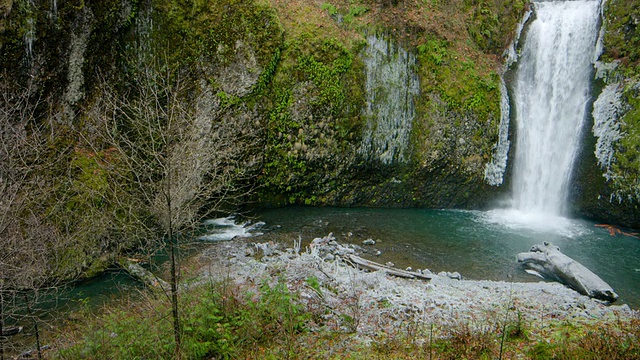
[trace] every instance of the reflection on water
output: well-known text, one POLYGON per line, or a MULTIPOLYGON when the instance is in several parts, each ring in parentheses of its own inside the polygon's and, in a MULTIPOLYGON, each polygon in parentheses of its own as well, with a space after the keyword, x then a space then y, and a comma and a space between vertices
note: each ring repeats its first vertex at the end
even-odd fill
POLYGON ((510 210, 478 211, 405 209, 354 209, 291 207, 287 208, 263 210, 257 216, 266 223, 266 237, 283 237, 289 240, 296 239, 300 234, 305 241, 333 232, 340 241, 360 243, 368 237, 378 241, 369 252, 374 259, 374 249, 383 251, 378 261, 392 261, 399 267, 427 268, 435 272, 444 271, 459 271, 466 279, 478 279, 537 282, 539 278, 526 273, 515 261, 516 253, 528 251, 532 245, 546 241, 556 244, 567 255, 580 262, 610 284, 620 296, 619 303, 627 303, 637 310, 640 306, 640 239, 621 235, 611 236, 607 230, 595 227, 593 223, 581 220, 558 218, 545 218, 531 219, 510 210))

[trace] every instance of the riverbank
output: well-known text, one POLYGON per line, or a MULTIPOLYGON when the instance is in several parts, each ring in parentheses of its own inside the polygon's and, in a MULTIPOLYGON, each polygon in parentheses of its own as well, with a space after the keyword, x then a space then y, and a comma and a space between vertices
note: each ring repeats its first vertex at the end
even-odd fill
POLYGON ((313 240, 305 249, 299 248, 299 242, 288 248, 276 243, 254 243, 238 239, 213 246, 201 254, 202 279, 230 279, 240 286, 257 286, 267 278, 269 282, 284 281, 291 292, 299 293, 301 300, 309 306, 319 306, 328 309, 324 320, 335 320, 338 327, 350 328, 366 341, 374 341, 378 333, 391 333, 413 326, 434 326, 438 329, 466 327, 473 331, 499 330, 510 324, 526 323, 531 332, 544 333, 559 322, 585 323, 637 319, 639 314, 627 305, 609 305, 582 295, 558 283, 544 282, 530 283, 458 280, 456 274, 433 275, 431 280, 407 279, 390 276, 380 271, 366 272, 355 268, 348 258, 349 254, 362 254, 361 246, 340 244, 330 235, 313 240))
MULTIPOLYGON (((179 353, 183 358, 196 359, 225 358, 261 359, 531 359, 640 359, 640 317, 626 305, 609 306, 581 295, 557 283, 529 283, 457 280, 457 273, 431 274, 424 270, 410 270, 421 275, 413 279, 393 277, 380 271, 366 272, 358 269, 348 260, 371 247, 336 242, 331 236, 311 240, 299 238, 288 246, 278 241, 265 241, 266 237, 238 238, 213 244, 198 255, 181 263, 183 272, 178 303, 182 344, 179 353)), ((163 359, 175 357, 174 324, 171 319, 172 304, 161 290, 155 289, 104 307, 98 315, 89 309, 78 315, 52 341, 51 357, 65 359, 90 358, 134 358, 163 359)))

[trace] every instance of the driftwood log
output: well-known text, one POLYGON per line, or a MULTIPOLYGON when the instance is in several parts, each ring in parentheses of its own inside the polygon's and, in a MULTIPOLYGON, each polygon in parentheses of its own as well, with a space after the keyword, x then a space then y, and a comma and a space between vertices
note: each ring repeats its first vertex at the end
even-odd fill
POLYGON ((618 296, 610 286, 598 276, 581 264, 573 259, 562 253, 558 247, 545 242, 541 245, 534 245, 529 252, 519 253, 516 260, 525 267, 535 271, 544 277, 551 278, 571 287, 577 291, 587 296, 609 302, 613 302, 617 300, 618 296))
POLYGON ((372 271, 382 271, 390 275, 404 278, 415 279, 429 280, 433 277, 421 273, 403 270, 391 267, 386 266, 369 260, 364 259, 358 256, 352 254, 348 256, 350 261, 354 263, 358 267, 372 271))
POLYGON ((169 289, 170 287, 168 283, 155 275, 150 271, 146 269, 134 260, 130 259, 118 259, 118 265, 124 270, 128 272, 130 276, 153 288, 164 289, 169 289))
POLYGON ((1 335, 2 336, 11 336, 16 335, 22 332, 23 328, 24 327, 21 326, 17 327, 6 327, 2 328, 1 335))

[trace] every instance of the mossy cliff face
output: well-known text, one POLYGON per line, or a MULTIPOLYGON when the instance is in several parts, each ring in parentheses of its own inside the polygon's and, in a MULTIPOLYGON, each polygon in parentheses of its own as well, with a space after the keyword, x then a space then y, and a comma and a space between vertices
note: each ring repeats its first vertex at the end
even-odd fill
POLYGON ((0 235, 4 247, 16 251, 7 258, 18 263, 18 268, 31 272, 26 282, 16 280, 8 286, 25 286, 52 278, 73 278, 92 271, 92 267, 127 243, 120 238, 127 222, 126 212, 117 201, 118 194, 110 193, 105 185, 112 179, 106 168, 110 154, 106 149, 92 149, 83 139, 93 138, 92 131, 84 127, 82 118, 83 108, 100 69, 110 69, 108 65, 117 58, 117 42, 129 28, 137 7, 134 1, 104 1, 86 4, 82 1, 35 1, 3 1, 0 6, 0 61, 2 69, 2 134, 6 152, 1 156, 3 185, 1 197, 12 201, 2 203, 2 217, 11 219, 0 235), (18 244, 10 248, 6 244, 18 244))
POLYGON ((574 191, 577 197, 576 212, 580 214, 604 221, 619 223, 636 228, 640 227, 640 52, 640 7, 637 2, 624 0, 611 0, 605 2, 603 12, 603 35, 602 39, 603 52, 596 66, 596 97, 593 113, 594 117, 593 138, 588 139, 584 149, 590 149, 589 153, 585 152, 576 178, 574 191))
MULTIPOLYGON (((37 226, 53 235, 44 243, 60 265, 49 273, 73 278, 114 253, 144 244, 144 240, 157 236, 158 219, 145 209, 150 201, 132 187, 135 175, 125 171, 125 162, 105 125, 109 94, 134 99, 140 96, 139 80, 152 81, 147 71, 151 66, 171 70, 169 81, 186 83, 183 100, 193 106, 192 112, 209 114, 209 124, 199 124, 215 137, 232 130, 237 141, 226 144, 228 160, 243 167, 220 166, 221 174, 244 174, 233 186, 220 187, 212 201, 243 187, 255 189, 251 198, 223 199, 234 206, 249 201, 263 206, 293 204, 359 206, 483 207, 507 188, 487 186, 483 174, 498 138, 500 114, 500 72, 503 67, 502 51, 509 45, 526 8, 524 1, 487 0, 431 1, 398 1, 166 0, 53 1, 45 0, 7 0, 0 2, 0 32, 4 86, 15 97, 2 104, 7 108, 20 103, 28 118, 11 123, 38 145, 33 147, 19 192, 27 205, 10 211, 18 218, 38 219, 14 225, 25 228, 37 226)), ((621 175, 608 185, 621 194, 637 185, 637 147, 635 143, 637 87, 626 86, 624 131, 612 170, 621 175)), ((608 57, 623 59, 617 71, 629 80, 637 76, 637 47, 625 47, 637 38, 635 9, 616 26, 613 19, 607 29, 631 40, 605 40, 608 57)), ((218 189, 220 183, 213 176, 209 186, 218 189)), ((200 147, 187 153, 203 152, 200 147)))
POLYGON ((267 157, 260 200, 265 204, 303 203, 309 204, 394 206, 471 207, 485 206, 502 188, 489 187, 484 181, 484 170, 496 142, 500 109, 499 70, 501 66, 500 53, 506 48, 525 9, 524 1, 515 3, 462 1, 451 3, 404 1, 395 2, 351 1, 329 1, 321 4, 301 1, 287 2, 273 1, 286 33, 285 46, 271 96, 278 93, 269 123, 278 127, 273 133, 267 157), (330 39, 333 49, 329 52, 326 38, 330 39), (286 81, 279 81, 280 74, 286 74, 286 81))
MULTIPOLYGON (((239 1, 215 2, 144 1, 23 1, 1 2, 2 91, 2 139, 10 142, 1 156, 3 181, 8 179, 9 187, 0 187, 3 197, 18 199, 0 207, 3 217, 14 219, 0 234, 2 245, 22 244, 11 259, 24 263, 28 257, 42 259, 39 274, 45 279, 89 276, 110 263, 110 258, 127 250, 141 248, 160 237, 159 220, 149 209, 154 200, 139 191, 140 185, 123 155, 132 155, 119 152, 123 144, 112 137, 109 128, 109 109, 123 104, 120 99, 133 102, 140 96, 140 84, 154 81, 147 71, 160 68, 178 76, 161 80, 171 82, 179 77, 184 84, 181 101, 194 105, 185 111, 216 120, 211 124, 201 124, 203 129, 211 129, 212 138, 237 139, 238 148, 252 153, 245 155, 231 148, 224 154, 228 159, 245 164, 246 170, 239 171, 228 164, 215 168, 221 175, 258 172, 260 162, 255 160, 261 137, 253 129, 262 129, 270 109, 261 100, 275 73, 283 40, 282 28, 273 8, 268 3, 239 1)), ((219 201, 219 193, 234 193, 216 182, 211 183, 213 200, 219 201)), ((136 142, 149 143, 149 139, 137 138, 136 142)), ((187 154, 197 153, 203 149, 193 148, 187 154)))
MULTIPOLYGON (((4 86, 15 98, 5 104, 31 110, 17 126, 33 140, 33 160, 24 164, 26 181, 16 188, 25 205, 10 211, 19 219, 29 215, 38 220, 15 225, 24 228, 35 227, 51 234, 46 241, 34 235, 22 242, 45 243, 48 256, 59 263, 47 276, 74 277, 107 263, 108 257, 157 237, 158 220, 148 208, 151 201, 136 189, 135 176, 127 168, 127 158, 108 130, 107 110, 117 96, 134 100, 141 96, 140 84, 154 80, 147 71, 153 67, 167 69, 188 86, 185 96, 198 112, 209 114, 216 137, 231 124, 238 124, 237 142, 229 145, 232 160, 246 164, 239 187, 257 188, 251 200, 261 205, 296 204, 398 206, 481 206, 491 197, 482 173, 496 139, 499 104, 498 74, 501 49, 507 45, 524 5, 508 6, 499 1, 417 2, 336 1, 332 2, 263 0, 245 1, 132 0, 84 1, 15 0, 2 2, 0 32, 4 86), (397 75, 389 79, 378 65, 397 75)), ((223 166, 220 171, 237 174, 238 170, 223 166)), ((219 193, 234 193, 227 187, 219 193)))

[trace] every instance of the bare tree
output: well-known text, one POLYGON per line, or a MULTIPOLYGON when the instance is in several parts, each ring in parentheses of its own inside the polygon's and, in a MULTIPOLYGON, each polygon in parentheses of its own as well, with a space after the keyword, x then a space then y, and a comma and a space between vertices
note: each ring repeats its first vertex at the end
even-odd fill
POLYGON ((120 95, 105 82, 101 86, 105 92, 98 106, 102 114, 101 119, 108 145, 116 149, 122 181, 131 189, 132 195, 141 200, 140 218, 149 217, 148 221, 139 223, 145 226, 157 226, 157 233, 167 247, 170 259, 170 287, 168 296, 171 302, 176 358, 181 354, 179 242, 182 234, 188 234, 199 226, 202 218, 219 209, 219 205, 234 197, 247 195, 251 189, 242 186, 257 162, 254 148, 257 144, 257 128, 247 111, 222 107, 207 82, 187 82, 187 75, 169 66, 152 62, 138 63, 139 68, 128 93, 120 95))
POLYGON ((59 271, 56 255, 62 245, 58 240, 57 230, 48 223, 39 206, 53 189, 46 186, 43 174, 44 157, 48 150, 51 138, 45 130, 45 126, 37 122, 36 111, 41 102, 36 95, 31 82, 24 87, 10 82, 8 74, 3 73, 0 88, 1 95, 0 102, 0 247, 2 251, 0 255, 0 359, 4 358, 6 346, 17 352, 7 340, 7 332, 15 331, 15 328, 6 328, 28 318, 34 325, 37 350, 40 355, 38 317, 34 311, 34 305, 38 302, 39 294, 46 291, 45 287, 54 287, 55 282, 52 277, 59 271))

